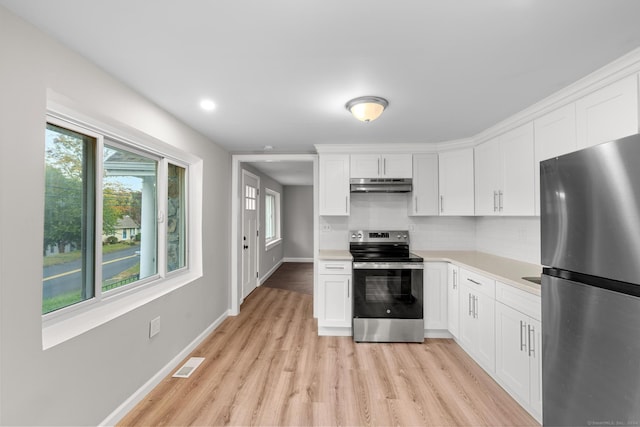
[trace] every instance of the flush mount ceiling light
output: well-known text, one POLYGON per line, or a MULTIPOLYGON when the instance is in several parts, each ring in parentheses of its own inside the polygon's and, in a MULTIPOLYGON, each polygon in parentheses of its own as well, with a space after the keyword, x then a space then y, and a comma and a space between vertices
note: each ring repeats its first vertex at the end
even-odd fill
POLYGON ((204 99, 200 102, 200 106, 203 110, 207 111, 211 111, 215 109, 215 104, 212 100, 208 99, 204 99))
POLYGON ((383 98, 374 96, 364 96, 362 97, 355 98, 347 102, 345 106, 353 115, 357 119, 364 122, 369 122, 378 118, 389 104, 387 100, 383 98))

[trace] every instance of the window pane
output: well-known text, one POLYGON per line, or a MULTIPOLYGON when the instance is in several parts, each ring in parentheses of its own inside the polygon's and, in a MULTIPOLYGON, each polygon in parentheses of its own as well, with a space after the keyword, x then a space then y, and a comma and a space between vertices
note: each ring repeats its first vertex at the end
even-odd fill
POLYGON ((103 248, 102 271, 102 290, 108 291, 153 275, 157 273, 157 206, 156 199, 157 161, 123 149, 109 146, 105 144, 103 158, 104 175, 103 180, 103 228, 102 232, 103 248))
POLYGON ((94 297, 95 233, 94 223, 95 213, 95 155, 96 139, 52 124, 47 124, 45 135, 45 188, 43 262, 43 290, 42 313, 45 314, 94 297))
POLYGON ((271 194, 266 194, 265 201, 265 240, 271 240, 275 237, 274 233, 275 229, 274 215, 275 205, 275 197, 271 194))
POLYGON ((167 271, 173 271, 186 266, 186 241, 185 190, 185 175, 186 169, 169 163, 168 170, 167 238, 167 271))

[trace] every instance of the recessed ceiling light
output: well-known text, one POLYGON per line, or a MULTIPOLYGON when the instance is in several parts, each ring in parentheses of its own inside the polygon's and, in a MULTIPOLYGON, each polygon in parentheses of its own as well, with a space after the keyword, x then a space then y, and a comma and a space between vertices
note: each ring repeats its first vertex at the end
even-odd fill
POLYGON ((211 100, 209 99, 205 99, 200 102, 200 106, 203 110, 207 111, 211 111, 215 109, 215 103, 211 100))

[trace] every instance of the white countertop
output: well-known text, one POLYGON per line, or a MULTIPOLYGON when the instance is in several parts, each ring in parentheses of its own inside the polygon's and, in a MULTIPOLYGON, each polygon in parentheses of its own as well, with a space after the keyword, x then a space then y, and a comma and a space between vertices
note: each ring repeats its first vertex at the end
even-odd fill
MULTIPOLYGON (((480 252, 470 251, 437 251, 413 250, 412 252, 424 258, 425 262, 449 262, 466 269, 471 270, 506 284, 536 295, 541 295, 541 286, 523 279, 521 277, 540 276, 542 271, 542 266, 480 252)), ((351 261, 352 257, 349 250, 319 250, 319 260, 351 261)))
POLYGON ((349 250, 319 250, 319 260, 331 260, 335 261, 337 260, 348 261, 352 261, 352 256, 349 250))
POLYGON ((479 252, 471 251, 431 251, 413 250, 414 253, 424 258, 425 262, 432 261, 439 261, 450 262, 464 268, 492 278, 505 284, 510 285, 536 295, 541 295, 541 286, 523 279, 521 277, 540 276, 542 271, 542 266, 479 252))

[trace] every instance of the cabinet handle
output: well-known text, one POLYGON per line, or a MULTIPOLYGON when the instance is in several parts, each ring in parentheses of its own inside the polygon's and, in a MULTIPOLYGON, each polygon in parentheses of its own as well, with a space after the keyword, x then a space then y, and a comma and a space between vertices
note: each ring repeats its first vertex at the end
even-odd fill
POLYGON ((345 196, 345 213, 348 213, 349 211, 349 196, 345 196))
POLYGON ((350 297, 350 287, 351 287, 350 283, 350 279, 348 279, 347 282, 347 296, 349 300, 350 297))
POLYGON ((520 351, 526 351, 526 342, 524 336, 526 332, 526 324, 521 319, 520 324, 520 351))
POLYGON ((418 199, 416 195, 414 198, 414 212, 417 213, 418 211, 418 199))
POLYGON ((342 266, 338 266, 326 265, 325 267, 326 269, 337 270, 344 270, 344 267, 342 266))
POLYGON ((495 213, 498 209, 498 205, 497 201, 498 193, 499 192, 495 191, 493 193, 493 200, 494 207, 493 209, 495 213))
POLYGON ((498 193, 499 197, 499 211, 502 212, 503 210, 503 193, 501 189, 498 193))
POLYGON ((443 199, 443 195, 441 195, 440 198, 440 212, 442 213, 444 212, 443 199))
POLYGON ((377 164, 377 173, 379 177, 380 174, 380 160, 378 157, 377 164))
POLYGON ((481 283, 470 278, 467 278, 468 281, 477 285, 481 285, 481 283))
POLYGON ((455 290, 457 287, 457 281, 456 272, 457 271, 453 270, 453 289, 455 290))
POLYGON ((535 349, 534 345, 535 341, 535 328, 530 325, 528 325, 528 337, 529 351, 528 353, 530 357, 532 357, 530 356, 536 357, 535 353, 535 349), (531 338, 532 334, 533 331, 533 339, 531 338))
POLYGON ((478 297, 476 296, 474 296, 474 318, 478 318, 478 297))
POLYGON ((383 175, 387 176, 386 175, 387 173, 386 170, 386 158, 383 158, 383 175))
POLYGON ((471 316, 472 316, 473 312, 473 303, 472 294, 469 293, 469 311, 468 315, 471 316))

